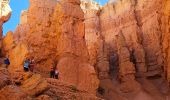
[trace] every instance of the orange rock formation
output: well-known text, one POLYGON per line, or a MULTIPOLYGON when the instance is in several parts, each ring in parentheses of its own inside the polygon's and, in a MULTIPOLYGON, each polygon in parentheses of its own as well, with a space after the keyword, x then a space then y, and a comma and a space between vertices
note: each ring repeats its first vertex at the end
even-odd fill
POLYGON ((169 46, 170 22, 170 0, 111 0, 105 5, 103 7, 94 1, 86 0, 59 0, 30 0, 30 6, 28 10, 22 12, 20 24, 13 33, 9 31, 2 41, 3 47, 2 53, 8 55, 11 61, 11 63, 7 72, 5 68, 1 70, 6 72, 0 74, 2 78, 0 82, 0 98, 5 98, 4 95, 9 95, 9 98, 16 96, 28 100, 35 98, 38 100, 52 100, 56 98, 62 99, 91 100, 100 100, 95 95, 107 100, 170 100, 169 92, 170 70, 170 59, 169 55, 170 50, 169 46), (23 62, 27 57, 34 58, 36 64, 35 73, 23 73, 23 62), (54 62, 57 63, 57 67, 59 71, 59 80, 51 79, 48 78, 50 69, 54 62), (13 86, 12 84, 16 84, 18 86, 13 86), (5 92, 9 90, 9 94, 5 92), (14 92, 14 96, 10 94, 14 92), (90 92, 93 95, 89 95, 90 92))
POLYGON ((26 57, 34 57, 36 64, 36 71, 46 77, 48 77, 50 69, 53 65, 54 62, 57 63, 57 67, 60 73, 59 79, 68 83, 75 85, 78 89, 87 91, 91 93, 96 94, 96 90, 98 87, 99 81, 96 73, 93 66, 89 62, 89 57, 87 48, 85 42, 84 37, 84 26, 83 22, 84 16, 83 12, 80 7, 80 1, 76 0, 69 1, 63 0, 59 2, 54 0, 53 1, 49 0, 30 0, 30 6, 28 11, 23 11, 21 17, 20 25, 19 25, 14 33, 14 37, 10 32, 4 39, 4 49, 9 55, 11 60, 11 64, 8 70, 12 73, 18 71, 23 71, 23 63, 26 57), (15 41, 12 43, 6 42, 11 39, 15 41), (11 49, 7 50, 11 45, 11 49), (44 3, 48 1, 48 4, 44 3))

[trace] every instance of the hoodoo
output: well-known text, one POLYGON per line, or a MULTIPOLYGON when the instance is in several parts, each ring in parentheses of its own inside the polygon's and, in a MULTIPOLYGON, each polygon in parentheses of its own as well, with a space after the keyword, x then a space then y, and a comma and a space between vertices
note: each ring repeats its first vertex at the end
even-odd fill
POLYGON ((2 48, 2 40, 3 28, 2 27, 3 23, 7 22, 10 18, 12 10, 11 9, 9 5, 9 2, 11 1, 7 0, 1 0, 0 3, 0 48, 2 48))
POLYGON ((9 5, 9 0, 1 0, 0 3, 0 71, 0 100, 20 100, 18 99, 30 100, 34 99, 39 100, 104 100, 170 100, 170 62, 169 64, 170 54, 169 42, 170 36, 170 0, 109 0, 107 4, 101 5, 95 0, 29 0, 30 4, 28 9, 21 12, 20 21, 14 32, 10 31, 6 33, 4 37, 2 35, 2 25, 9 20, 12 11, 9 5), (8 66, 4 66, 4 58, 8 60, 8 66))

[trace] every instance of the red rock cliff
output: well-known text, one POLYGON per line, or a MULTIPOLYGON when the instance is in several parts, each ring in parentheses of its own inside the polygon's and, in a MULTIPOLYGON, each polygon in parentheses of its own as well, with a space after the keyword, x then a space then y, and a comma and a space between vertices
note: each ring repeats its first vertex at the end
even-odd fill
MULTIPOLYGON (((100 9, 96 11, 98 16, 94 18, 99 18, 99 21, 94 20, 100 25, 94 25, 94 22, 89 20, 91 18, 85 17, 85 25, 87 26, 86 31, 86 35, 92 34, 96 33, 90 31, 89 32, 90 28, 99 27, 98 32, 102 38, 106 47, 107 45, 107 54, 108 54, 107 58, 109 62, 109 71, 106 71, 109 75, 113 81, 116 80, 124 84, 124 82, 129 81, 130 83, 127 82, 123 89, 123 93, 131 90, 136 89, 143 87, 145 80, 142 80, 142 85, 140 79, 147 79, 147 81, 155 81, 154 77, 159 77, 158 79, 163 80, 160 78, 166 78, 169 82, 169 22, 169 17, 170 11, 169 13, 170 7, 169 0, 146 0, 148 1, 140 0, 111 0, 100 9), (119 40, 123 41, 124 46, 119 40), (134 79, 135 84, 132 83, 134 79), (135 80, 138 80, 136 84, 135 80), (151 78, 149 80, 146 78, 151 78)), ((97 40, 88 38, 86 41, 88 47, 93 44, 97 40), (89 43, 89 39, 92 41, 89 43)), ((85 14, 93 11, 94 4, 91 10, 87 9, 88 10, 85 14)), ((93 55, 93 61, 97 60, 97 56, 93 55)), ((102 67, 106 70, 107 63, 102 67)), ((158 84, 158 82, 153 82, 153 85, 158 84)), ((101 80, 103 88, 107 87, 106 85, 104 86, 101 80)), ((89 49, 89 53, 93 51, 89 49)), ((89 8, 90 5, 85 5, 89 8)), ((165 80, 163 83, 167 84, 165 80)), ((156 88, 163 88, 161 86, 156 88)), ((95 47, 99 47, 96 44, 95 47)), ((122 91, 122 86, 120 86, 120 87, 122 91)))
POLYGON ((9 54, 11 61, 11 65, 8 67, 10 72, 22 71, 22 64, 26 57, 34 57, 36 64, 36 72, 40 73, 46 78, 54 61, 57 62, 57 66, 60 73, 59 80, 69 83, 77 87, 78 89, 87 91, 94 94, 96 93, 96 89, 98 88, 98 96, 110 100, 114 99, 117 100, 140 100, 141 98, 144 100, 165 100, 165 98, 169 98, 169 90, 168 83, 170 80, 170 62, 169 64, 170 56, 169 40, 170 28, 170 0, 110 0, 107 4, 102 7, 96 3, 85 0, 61 0, 59 2, 56 0, 30 0, 30 6, 28 10, 22 12, 20 25, 19 25, 13 35, 10 31, 3 40, 4 52, 9 54), (80 2, 82 8, 80 8, 80 2))
POLYGON ((8 48, 5 44, 9 37, 14 37, 13 49, 6 49, 9 55, 11 60, 11 64, 9 68, 11 73, 18 71, 22 71, 23 60, 24 61, 26 57, 30 57, 30 58, 34 57, 36 64, 36 71, 48 78, 50 69, 53 65, 53 63, 57 63, 57 67, 60 73, 59 79, 70 84, 75 85, 78 89, 87 91, 91 93, 95 94, 98 86, 98 79, 95 71, 93 66, 89 62, 89 57, 84 37, 85 37, 84 22, 83 24, 84 16, 83 12, 80 7, 80 0, 63 0, 59 1, 55 0, 30 0, 30 8, 26 11, 22 12, 20 24, 14 33, 14 36, 9 35, 4 39, 4 43, 5 47, 3 48, 8 48), (15 61, 19 58, 19 62, 15 61))

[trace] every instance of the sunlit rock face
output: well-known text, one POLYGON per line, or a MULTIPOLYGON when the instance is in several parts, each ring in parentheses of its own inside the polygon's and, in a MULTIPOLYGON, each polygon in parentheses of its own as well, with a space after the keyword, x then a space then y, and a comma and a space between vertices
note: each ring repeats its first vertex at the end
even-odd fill
POLYGON ((14 32, 15 33, 14 36, 15 41, 18 42, 24 40, 24 36, 25 38, 27 31, 28 33, 29 28, 29 24, 27 24, 28 20, 28 12, 29 11, 25 10, 21 12, 20 21, 19 25, 17 27, 14 32))
POLYGON ((99 10, 101 6, 102 5, 100 5, 96 2, 92 0, 81 0, 81 6, 80 4, 81 8, 81 10, 82 8, 84 12, 87 10, 93 10, 91 9, 95 10, 99 10))
MULTIPOLYGON (((59 0, 61 1, 55 0, 30 0, 30 6, 28 10, 21 13, 21 19, 19 25, 15 31, 13 36, 15 45, 12 49, 8 50, 8 54, 10 55, 11 63, 9 67, 11 73, 18 71, 23 72, 22 65, 23 62, 26 57, 32 58, 33 57, 35 61, 36 65, 36 72, 41 73, 45 77, 49 77, 50 68, 55 64, 53 63, 58 63, 57 66, 60 73, 59 78, 61 80, 77 87, 78 89, 90 92, 91 93, 96 94, 96 90, 98 87, 99 81, 96 73, 93 66, 89 62, 89 56, 84 37, 85 37, 84 25, 83 20, 84 20, 84 16, 83 12, 80 7, 80 0, 59 0), (19 52, 22 52, 19 57, 18 54, 19 52), (16 60, 20 60, 16 64, 16 60), (14 60, 14 57, 19 58, 14 60)), ((9 34, 6 39, 8 39, 9 34)), ((5 39, 4 41, 5 44, 5 39)))
POLYGON ((109 74, 109 62, 107 56, 107 49, 103 39, 101 35, 100 28, 99 14, 100 12, 99 10, 101 7, 98 3, 94 1, 82 0, 81 1, 81 9, 83 10, 84 14, 85 33, 85 37, 86 45, 87 46, 90 59, 89 60, 90 64, 92 64, 95 68, 95 69, 98 74, 99 79, 108 79, 109 77, 108 72, 109 74))
MULTIPOLYGON (((1 0, 0 3, 0 38, 2 38, 3 31, 2 28, 3 23, 4 23, 9 20, 9 19, 11 15, 12 10, 11 9, 9 5, 9 1, 7 0, 1 0)), ((0 42, 0 48, 2 48, 2 44, 0 42)))
POLYGON ((54 29, 51 29, 52 15, 54 12, 55 7, 57 3, 57 0, 30 0, 30 5, 27 11, 22 11, 21 16, 20 23, 16 29, 14 33, 14 39, 16 42, 17 43, 24 43, 28 48, 29 52, 29 56, 34 56, 34 58, 38 63, 37 67, 37 71, 41 72, 45 74, 45 73, 49 72, 52 61, 56 54, 55 54, 57 50, 57 39, 53 38, 54 37, 55 37, 54 29), (47 2, 49 3, 46 3, 47 2))
POLYGON ((27 10, 23 10, 21 13, 20 22, 21 26, 22 24, 26 24, 28 21, 27 22, 28 15, 27 14, 27 10))
POLYGON ((79 89, 95 94, 97 88, 104 90, 105 93, 98 95, 108 100, 112 99, 119 100, 140 100, 141 98, 144 100, 165 100, 165 98, 170 98, 168 95, 169 91, 168 83, 170 79, 169 71, 170 61, 169 53, 170 51, 169 47, 170 19, 170 4, 169 0, 110 0, 107 4, 102 7, 95 2, 90 0, 80 0, 60 0, 58 3, 57 0, 30 0, 30 6, 28 10, 22 12, 20 23, 13 35, 10 31, 3 40, 4 47, 4 51, 8 53, 11 60, 11 64, 9 67, 9 72, 23 71, 22 64, 26 57, 34 57, 36 64, 36 71, 47 78, 51 67, 54 61, 58 62, 57 66, 60 73, 59 79, 75 86, 79 89), (81 4, 82 11, 80 8, 80 2, 81 4), (98 84, 100 79, 100 85, 98 84))
POLYGON ((59 60, 58 67, 61 76, 59 76, 62 80, 71 83, 75 84, 79 89, 88 91, 91 93, 95 94, 96 89, 98 88, 98 84, 99 82, 95 71, 93 66, 89 64, 88 59, 89 61, 89 56, 84 37, 85 37, 84 26, 83 19, 84 21, 84 16, 83 12, 80 7, 80 1, 78 0, 71 0, 73 1, 67 0, 61 0, 61 3, 57 4, 56 9, 54 15, 54 19, 52 25, 54 24, 55 32, 56 32, 58 37, 57 54, 60 58, 59 60))
POLYGON ((100 39, 101 38, 100 36, 100 32, 99 34, 100 30, 99 18, 98 13, 100 11, 98 11, 100 7, 96 2, 82 1, 81 2, 81 9, 82 9, 84 13, 84 17, 85 21, 84 19, 85 29, 85 37, 86 43, 90 57, 90 60, 89 60, 92 65, 95 65, 96 64, 96 60, 98 59, 96 59, 98 51, 100 39))
POLYGON ((10 16, 12 11, 9 5, 9 0, 1 0, 0 3, 0 20, 3 22, 5 22, 9 20, 10 16))
POLYGON ((114 3, 119 0, 108 0, 108 3, 114 3))

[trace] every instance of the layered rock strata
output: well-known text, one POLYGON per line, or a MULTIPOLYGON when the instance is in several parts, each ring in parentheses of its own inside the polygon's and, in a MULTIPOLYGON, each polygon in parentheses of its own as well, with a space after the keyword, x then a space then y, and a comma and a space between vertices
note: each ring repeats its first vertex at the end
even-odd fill
POLYGON ((63 0, 59 1, 55 0, 30 0, 30 6, 27 11, 23 11, 21 15, 21 19, 20 23, 12 37, 9 33, 4 39, 4 50, 8 51, 11 61, 10 67, 9 68, 11 73, 18 71, 18 72, 23 71, 23 63, 26 58, 30 58, 35 60, 36 66, 35 72, 42 74, 45 77, 49 77, 50 68, 51 68, 55 62, 60 73, 59 79, 73 85, 79 89, 95 94, 98 87, 99 82, 95 71, 93 66, 89 62, 89 56, 84 37, 85 37, 84 30, 84 26, 83 19, 84 21, 84 16, 83 12, 80 7, 80 0, 63 0), (13 43, 7 43, 8 39, 13 37, 13 43), (5 47, 6 43, 9 46, 5 47), (19 59, 13 59, 17 57, 19 59), (18 61, 15 60, 20 60, 18 61))
MULTIPOLYGON (((150 79, 146 81, 152 81, 154 85, 158 89, 162 88, 162 86, 167 86, 166 81, 159 84, 165 84, 159 87, 158 88, 156 80, 164 81, 164 79, 169 81, 169 74, 168 70, 169 66, 169 56, 168 58, 169 52, 169 34, 169 0, 154 0, 150 1, 138 0, 110 0, 108 3, 96 11, 98 16, 94 18, 100 18, 96 22, 100 25, 93 25, 94 21, 88 20, 91 18, 85 17, 85 24, 89 27, 85 28, 87 36, 92 33, 88 30, 92 28, 95 29, 96 26, 99 27, 98 31, 99 35, 104 42, 104 45, 107 46, 107 57, 103 56, 100 58, 108 58, 109 64, 109 77, 115 81, 121 82, 127 79, 129 85, 125 85, 125 87, 133 86, 132 87, 124 89, 123 88, 124 92, 128 92, 125 90, 132 90, 137 86, 140 91, 141 85, 143 88, 143 84, 139 85, 141 83, 140 79, 146 78, 150 79), (124 44, 122 45, 117 37, 123 36, 124 44), (139 83, 136 82, 138 79, 139 83), (136 84, 135 86, 132 81, 136 84), (120 78, 120 81, 117 80, 120 78)), ((87 5, 85 14, 94 11, 95 5, 87 5)), ((97 40, 89 38, 85 40, 89 47, 97 40), (88 41, 91 40, 91 42, 88 41)), ((97 56, 93 55, 93 61, 98 60, 97 56)), ((106 70, 105 64, 102 68, 106 70)), ((83 10, 86 7, 82 6, 83 10)), ((98 44, 93 47, 98 47, 98 44)), ((96 36, 94 34, 91 38, 96 36)), ((93 52, 90 50, 89 48, 89 52, 93 52)))
POLYGON ((84 13, 84 18, 85 18, 84 22, 85 26, 85 36, 86 46, 87 46, 90 59, 89 58, 90 64, 92 64, 95 68, 95 69, 98 74, 99 79, 108 79, 109 77, 108 72, 109 74, 109 64, 107 56, 107 48, 104 41, 103 40, 100 32, 100 28, 99 15, 100 11, 99 10, 101 6, 97 3, 93 1, 91 2, 83 0, 81 0, 81 7, 84 13))
POLYGON ((169 0, 165 0, 163 4, 163 10, 162 14, 163 16, 161 18, 161 24, 162 38, 161 37, 162 41, 161 39, 162 44, 161 42, 162 46, 162 50, 164 59, 164 70, 166 77, 168 80, 169 82, 170 77, 169 72, 170 74, 169 69, 170 68, 169 65, 170 67, 169 60, 169 49, 170 51, 169 46, 169 39, 170 35, 169 37, 170 31, 170 8, 169 4, 170 6, 170 2, 169 0))
MULTIPOLYGON (((118 48, 117 44, 116 35, 120 33, 118 32, 121 30, 127 44, 128 49, 130 53, 130 57, 135 66, 136 74, 138 76, 149 76, 147 77, 158 75, 162 75, 163 71, 164 62, 163 55, 162 46, 163 44, 161 43, 163 35, 163 31, 161 26, 163 22, 169 24, 163 19, 166 19, 168 15, 168 1, 164 0, 164 1, 155 0, 151 2, 152 1, 146 1, 138 0, 140 1, 130 0, 118 0, 116 1, 111 1, 101 8, 102 9, 96 10, 98 11, 99 21, 95 21, 101 24, 97 27, 101 27, 98 30, 101 36, 104 37, 104 40, 109 47, 109 48, 108 52, 111 60, 110 63, 116 59, 119 59, 118 48), (118 55, 118 56, 113 55, 115 54, 118 55), (161 14, 163 13, 164 15, 161 14)), ((86 23, 88 27, 86 29, 88 32, 90 24, 95 23, 91 21, 88 23, 86 23)), ((84 13, 92 12, 93 11, 92 7, 87 6, 89 11, 84 13)), ((97 41, 95 40, 90 43, 89 44, 89 45, 94 43, 91 43, 97 41)), ((109 66, 112 68, 114 64, 113 64, 109 66)), ((90 35, 90 32, 85 33, 90 35)), ((163 27, 168 27, 167 25, 163 27)), ((89 18, 85 19, 88 20, 89 18)), ((118 60, 117 62, 114 63, 118 63, 118 60)), ((88 44, 88 39, 87 42, 88 44)))
MULTIPOLYGON (((89 92, 95 94, 96 90, 98 87, 99 82, 98 77, 100 80, 100 86, 99 90, 100 94, 104 98, 108 99, 117 97, 121 100, 137 100, 143 97, 149 100, 165 100, 165 98, 169 98, 168 93, 169 88, 166 82, 170 80, 169 69, 169 53, 170 13, 170 4, 169 0, 116 0, 111 0, 103 7, 94 2, 88 2, 88 0, 82 0, 81 6, 82 10, 80 8, 80 0, 30 0, 30 6, 28 10, 22 12, 20 25, 17 28, 13 36, 12 32, 8 32, 7 36, 3 40, 3 46, 4 53, 8 54, 12 64, 8 67, 11 73, 22 72, 22 68, 23 62, 27 57, 34 58, 36 64, 36 71, 45 77, 49 74, 50 68, 54 62, 57 63, 57 66, 60 73, 59 79, 67 83, 72 84, 73 88, 89 92), (124 92, 128 93, 131 95, 124 94, 124 92)), ((36 85, 32 89, 28 86, 32 83, 28 80, 26 85, 22 87, 26 93, 35 89, 36 85)), ((49 93, 53 93, 54 89, 49 89, 44 93, 45 94, 38 99, 45 98, 51 99, 46 95, 49 93)), ((4 88, 11 91, 11 88, 18 88, 9 86, 9 87, 4 88)), ((40 78, 39 76, 36 76, 36 83, 40 78)), ((29 96, 35 96, 37 92, 34 93, 29 96)), ((20 96, 26 97, 24 93, 20 96)), ((42 88, 46 90, 46 85, 42 88)), ((53 94, 57 95, 58 91, 53 94)), ((44 80, 41 81, 46 84, 44 80)))
POLYGON ((57 66, 60 72, 60 78, 64 81, 75 84, 79 88, 94 93, 98 86, 98 81, 97 77, 95 73, 94 67, 89 64, 88 61, 89 57, 84 38, 84 27, 83 20, 84 16, 83 12, 80 7, 80 1, 68 1, 64 0, 59 4, 57 4, 56 10, 54 14, 54 17, 58 17, 52 22, 57 23, 55 26, 55 27, 58 32, 59 35, 58 40, 57 51, 58 55, 61 59, 59 61, 58 66, 57 66), (69 9, 70 7, 75 9, 69 9))

